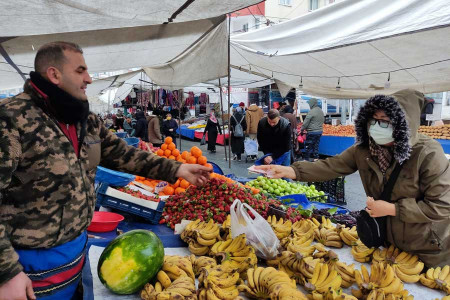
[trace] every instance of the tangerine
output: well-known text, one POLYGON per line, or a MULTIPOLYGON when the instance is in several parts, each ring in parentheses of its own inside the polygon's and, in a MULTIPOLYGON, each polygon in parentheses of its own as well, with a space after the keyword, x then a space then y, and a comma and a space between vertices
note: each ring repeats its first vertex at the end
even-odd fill
POLYGON ((175 160, 176 159, 175 156, 171 155, 168 157, 168 158, 172 160, 175 160))
POLYGON ((174 193, 174 188, 170 186, 166 186, 163 190, 163 193, 167 195, 173 195, 174 193))
POLYGON ((182 179, 180 183, 180 187, 185 189, 189 187, 190 185, 190 184, 187 180, 183 179, 182 179))
POLYGON ((199 158, 198 156, 197 162, 198 164, 203 165, 207 163, 207 158, 204 156, 200 156, 199 158))
POLYGON ((173 141, 172 137, 169 136, 165 138, 165 144, 167 144, 168 145, 172 143, 173 141))
POLYGON ((208 163, 204 164, 204 166, 208 168, 213 169, 213 168, 212 164, 208 163))
POLYGON ((198 158, 198 157, 202 156, 202 152, 200 148, 196 146, 193 146, 191 149, 191 153, 194 157, 198 158))
POLYGON ((172 150, 176 149, 176 146, 173 142, 168 145, 168 149, 172 151, 172 150))
POLYGON ((180 155, 180 151, 178 149, 174 149, 173 151, 172 149, 172 155, 174 155, 176 157, 180 155))
POLYGON ((160 150, 157 150, 156 154, 159 156, 163 156, 164 155, 164 151, 162 149, 158 149, 160 150))
POLYGON ((176 188, 175 189, 179 187, 181 180, 179 177, 176 182, 172 185, 174 187, 172 188, 176 188))
POLYGON ((188 151, 184 151, 181 153, 181 157, 184 159, 186 159, 186 158, 189 153, 188 151))
POLYGON ((168 150, 168 149, 164 151, 164 155, 167 157, 169 157, 171 154, 171 150, 168 150))
POLYGON ((161 146, 161 150, 165 151, 166 149, 167 151, 168 145, 166 144, 162 144, 161 146))
POLYGON ((175 189, 175 194, 177 195, 185 192, 186 190, 183 188, 179 187, 175 189))
POLYGON ((187 160, 188 164, 196 164, 197 162, 197 158, 193 156, 190 156, 187 160))

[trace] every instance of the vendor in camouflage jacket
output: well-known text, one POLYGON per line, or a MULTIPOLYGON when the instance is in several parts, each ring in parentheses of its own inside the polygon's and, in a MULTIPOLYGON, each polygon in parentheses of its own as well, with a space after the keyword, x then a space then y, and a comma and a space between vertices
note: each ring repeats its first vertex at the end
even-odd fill
POLYGON ((35 65, 36 72, 32 72, 24 87, 24 92, 14 97, 0 102, 0 299, 35 299, 30 279, 24 274, 16 249, 47 249, 72 241, 85 231, 92 219, 95 203, 94 179, 97 165, 101 165, 108 168, 151 178, 175 182, 178 177, 183 177, 194 184, 203 184, 207 181, 209 169, 198 165, 189 165, 159 157, 130 146, 124 141, 106 129, 100 119, 94 114, 90 113, 85 89, 92 81, 88 73, 81 50, 75 43, 55 42, 41 47, 36 56, 35 65))

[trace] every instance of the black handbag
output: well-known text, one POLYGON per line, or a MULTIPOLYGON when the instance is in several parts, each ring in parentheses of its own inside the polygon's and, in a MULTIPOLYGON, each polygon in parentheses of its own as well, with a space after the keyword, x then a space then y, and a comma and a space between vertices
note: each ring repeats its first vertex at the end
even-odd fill
MULTIPOLYGON (((386 235, 386 229, 387 217, 371 217, 366 210, 361 210, 359 214, 356 219, 357 223, 357 231, 359 238, 364 245, 370 248, 375 247, 375 248, 386 245, 387 238, 386 235)), ((397 164, 392 173, 388 181, 385 185, 382 193, 379 200, 383 200, 389 202, 391 201, 391 196, 393 188, 403 165, 397 164)))

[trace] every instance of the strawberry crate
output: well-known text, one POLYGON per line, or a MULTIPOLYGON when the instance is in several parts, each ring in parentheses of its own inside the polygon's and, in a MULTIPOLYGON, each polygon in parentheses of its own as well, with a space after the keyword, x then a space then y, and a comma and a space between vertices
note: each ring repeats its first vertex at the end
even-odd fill
MULTIPOLYGON (((120 191, 104 183, 98 187, 96 195, 97 199, 96 206, 100 206, 112 208, 132 214, 143 218, 153 224, 158 224, 164 209, 165 202, 162 198, 159 202, 150 201, 142 199, 120 191)), ((131 187, 140 191, 144 194, 151 196, 152 194, 144 190, 137 187, 131 187)))

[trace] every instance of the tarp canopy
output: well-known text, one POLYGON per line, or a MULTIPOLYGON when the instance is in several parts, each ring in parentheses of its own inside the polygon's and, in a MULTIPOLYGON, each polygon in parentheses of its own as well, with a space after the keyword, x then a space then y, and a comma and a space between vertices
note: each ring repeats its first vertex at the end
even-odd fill
POLYGON ((381 93, 391 93, 404 88, 413 88, 426 93, 430 93, 450 90, 450 0, 348 0, 331 5, 290 21, 232 37, 231 63, 243 70, 249 70, 274 79, 289 86, 298 88, 301 82, 303 91, 310 94, 331 98, 364 98, 381 93), (390 88, 384 87, 389 78, 390 88))
POLYGON ((154 0, 136 0, 132 1, 114 0, 36 0, 32 1, 24 0, 0 0, 0 6, 2 25, 0 29, 0 37, 9 37, 85 31, 118 28, 132 27, 162 24, 169 21, 176 22, 183 22, 210 18, 226 14, 252 5, 262 0, 172 0, 168 1, 154 0))
MULTIPOLYGON (((222 46, 227 40, 227 35, 221 30, 214 30, 223 26, 225 17, 221 16, 216 18, 172 24, 144 26, 131 28, 110 29, 81 32, 65 33, 18 37, 3 41, 0 46, 0 72, 0 89, 7 89, 20 87, 23 83, 25 77, 33 68, 34 57, 38 48, 48 42, 61 40, 78 43, 83 49, 85 59, 90 73, 113 71, 155 66, 159 66, 181 56, 186 59, 187 63, 179 63, 184 68, 174 70, 180 73, 197 67, 196 61, 187 56, 183 56, 184 53, 193 49, 200 52, 213 61, 218 68, 203 71, 202 75, 211 80, 219 71, 223 74, 227 70, 216 70, 226 65, 227 56, 220 52, 215 54, 213 47, 208 52, 209 44, 201 43, 202 39, 206 39, 212 34, 214 41, 222 41, 222 46), (213 74, 206 74, 210 70, 213 74), (200 42, 200 46, 195 45, 200 42)), ((201 79, 192 78, 186 85, 201 82, 201 79)))

